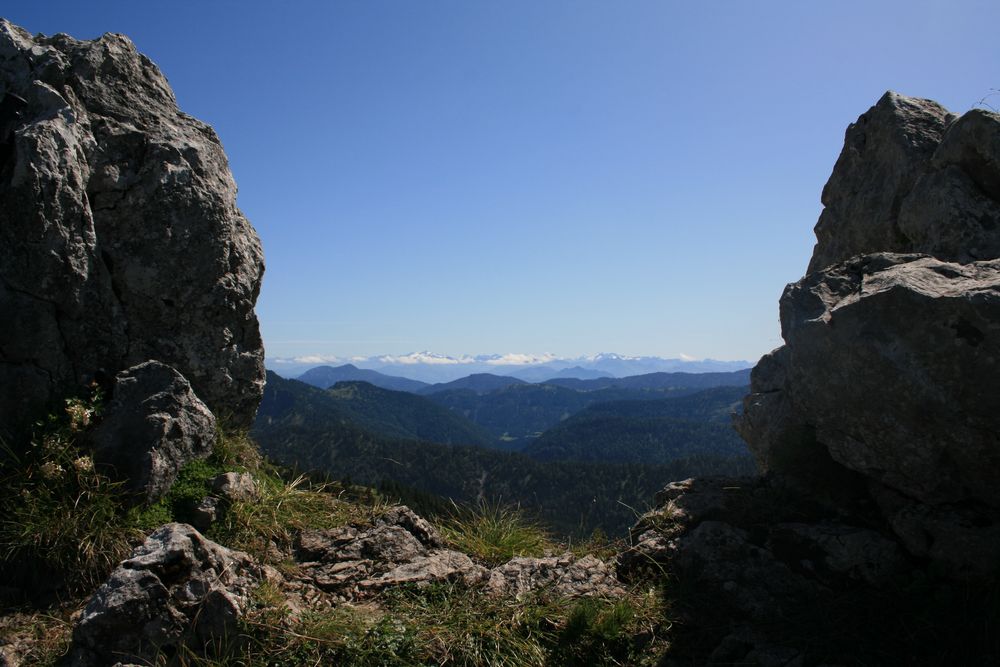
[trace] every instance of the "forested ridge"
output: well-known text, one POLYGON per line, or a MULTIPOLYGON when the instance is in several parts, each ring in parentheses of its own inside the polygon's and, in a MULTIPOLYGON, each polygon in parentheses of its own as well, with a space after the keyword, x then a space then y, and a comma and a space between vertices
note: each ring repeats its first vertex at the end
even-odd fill
POLYGON ((266 454, 277 460, 304 470, 315 470, 337 479, 347 478, 356 483, 404 488, 461 502, 491 501, 517 504, 562 535, 584 535, 598 528, 611 535, 621 535, 666 483, 696 475, 751 473, 754 467, 747 456, 722 455, 709 451, 680 452, 674 460, 662 463, 565 460, 539 461, 525 454, 465 445, 452 445, 374 433, 355 421, 338 404, 337 395, 355 383, 327 392, 270 374, 253 434, 266 454))

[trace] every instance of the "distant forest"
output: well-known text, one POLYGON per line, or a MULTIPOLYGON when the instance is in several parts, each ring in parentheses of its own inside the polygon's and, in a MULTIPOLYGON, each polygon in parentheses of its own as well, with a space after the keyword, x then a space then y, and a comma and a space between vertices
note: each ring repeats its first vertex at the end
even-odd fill
POLYGON ((341 382, 325 390, 269 373, 253 434, 267 455, 283 464, 338 479, 377 487, 431 515, 455 503, 495 502, 516 505, 563 537, 586 536, 598 529, 611 536, 621 536, 667 482, 697 475, 743 475, 755 472, 751 457, 728 423, 746 391, 746 387, 686 388, 637 388, 606 387, 585 391, 550 385, 514 384, 478 393, 472 389, 449 389, 424 396, 379 388, 363 381, 341 382))

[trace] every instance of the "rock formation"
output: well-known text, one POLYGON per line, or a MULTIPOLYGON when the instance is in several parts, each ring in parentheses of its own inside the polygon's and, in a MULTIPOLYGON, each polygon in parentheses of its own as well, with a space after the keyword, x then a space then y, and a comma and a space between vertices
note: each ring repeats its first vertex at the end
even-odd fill
POLYGON ((0 424, 12 431, 57 399, 78 393, 82 385, 154 358, 178 370, 217 417, 249 427, 260 399, 264 377, 262 345, 253 309, 264 268, 258 236, 236 206, 236 189, 218 138, 209 126, 181 112, 163 74, 122 35, 108 34, 94 41, 78 41, 64 35, 34 36, 0 19, 0 256, 0 318, 6 325, 0 329, 0 424))
POLYGON ((104 467, 112 478, 122 479, 127 489, 148 502, 154 502, 168 492, 182 466, 192 460, 206 457, 211 453, 216 434, 216 420, 210 411, 194 394, 188 382, 174 369, 158 362, 150 361, 126 370, 116 376, 113 398, 93 436, 95 464, 104 467))
POLYGON ((112 665, 121 660, 151 664, 177 656, 184 646, 198 653, 215 643, 232 640, 239 632, 237 622, 245 607, 253 587, 264 574, 246 554, 227 549, 205 538, 190 526, 174 523, 159 528, 118 567, 88 602, 74 630, 70 663, 76 667, 112 665))
POLYGON ((390 508, 372 527, 346 526, 332 530, 309 530, 301 532, 296 557, 302 568, 304 582, 344 599, 368 595, 379 590, 403 584, 427 584, 435 582, 459 582, 468 586, 483 585, 494 596, 518 596, 539 589, 547 589, 562 597, 607 596, 622 592, 606 563, 591 556, 578 559, 570 554, 540 558, 515 558, 490 570, 473 562, 467 554, 447 548, 444 541, 431 525, 404 506, 390 508))
POLYGON ((880 505, 884 516, 912 554, 937 561, 949 576, 975 578, 995 574, 1000 555, 1000 331, 1000 116, 977 109, 957 118, 934 103, 888 94, 848 129, 845 146, 823 195, 826 207, 816 228, 818 242, 806 277, 787 287, 780 301, 782 332, 787 345, 769 354, 756 368, 739 427, 763 468, 809 487, 830 474, 854 473, 880 505))
POLYGON ((676 602, 682 619, 673 654, 700 664, 807 664, 858 660, 914 664, 982 659, 992 640, 974 626, 950 618, 984 601, 1000 573, 1000 139, 1000 115, 976 109, 958 117, 933 102, 888 93, 847 129, 843 151, 823 192, 824 210, 816 226, 817 243, 805 277, 785 289, 779 304, 784 345, 762 358, 752 373, 751 392, 735 425, 754 453, 764 476, 758 479, 691 480, 669 486, 658 498, 659 509, 644 516, 632 531, 633 547, 619 558, 620 574, 628 579, 665 570, 698 596, 676 602), (923 612, 941 615, 948 636, 912 638, 914 619, 923 612), (819 639, 853 633, 866 636, 852 645, 819 639))

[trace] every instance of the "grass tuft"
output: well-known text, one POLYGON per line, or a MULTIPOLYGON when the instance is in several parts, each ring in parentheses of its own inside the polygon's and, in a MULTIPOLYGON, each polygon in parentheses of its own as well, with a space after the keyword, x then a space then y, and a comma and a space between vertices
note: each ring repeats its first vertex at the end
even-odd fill
POLYGON ((519 556, 543 556, 545 552, 558 549, 547 533, 540 525, 527 519, 518 508, 495 503, 483 502, 472 508, 456 506, 450 518, 444 521, 441 530, 444 537, 453 547, 489 565, 497 565, 519 556))
POLYGON ((256 478, 260 495, 257 499, 234 502, 227 510, 220 521, 208 532, 211 538, 229 547, 246 551, 267 562, 278 564, 276 552, 288 552, 297 533, 305 529, 330 529, 350 523, 361 524, 369 523, 385 509, 383 505, 364 506, 342 501, 325 485, 311 485, 303 475, 287 482, 273 472, 260 472, 256 478))

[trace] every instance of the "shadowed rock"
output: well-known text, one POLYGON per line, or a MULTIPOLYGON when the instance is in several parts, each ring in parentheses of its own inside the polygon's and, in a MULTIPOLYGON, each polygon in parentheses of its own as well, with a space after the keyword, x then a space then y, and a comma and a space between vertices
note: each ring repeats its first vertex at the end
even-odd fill
POLYGON ((956 117, 934 101, 902 96, 888 91, 875 105, 847 128, 842 152, 822 193, 823 211, 815 227, 817 241, 808 271, 813 272, 856 255, 874 251, 907 252, 912 250, 909 240, 899 232, 898 221, 900 205, 920 177, 928 171, 930 160, 948 125, 956 117))
POLYGON ((152 503, 168 492, 182 466, 191 460, 205 458, 211 453, 216 433, 216 420, 210 411, 195 395, 186 379, 172 368, 156 361, 149 361, 119 373, 116 378, 113 399, 104 412, 102 421, 93 434, 94 460, 115 478, 124 481, 128 490, 152 503))
POLYGON ((1000 294, 1000 115, 976 109, 958 118, 932 102, 888 94, 848 129, 844 149, 824 192, 825 209, 816 228, 818 242, 806 276, 786 288, 780 303, 782 334, 787 344, 764 357, 752 372, 751 389, 737 426, 764 470, 779 474, 814 498, 831 480, 853 475, 856 495, 875 498, 883 516, 911 553, 940 563, 942 571, 958 579, 994 576, 1000 548, 1000 294))
POLYGON ((933 102, 888 93, 847 129, 844 147, 822 195, 824 210, 815 228, 817 243, 805 277, 786 287, 779 304, 784 345, 763 357, 751 373, 751 390, 735 423, 766 475, 756 480, 700 479, 670 484, 657 498, 658 509, 645 515, 631 531, 632 546, 619 555, 619 575, 627 579, 670 576, 672 610, 679 621, 671 649, 679 664, 777 664, 944 663, 993 664, 998 650, 989 629, 997 616, 993 593, 1000 571, 1000 115, 976 109, 958 117, 933 102), (942 616, 947 629, 925 639, 912 631, 913 615, 942 616))

